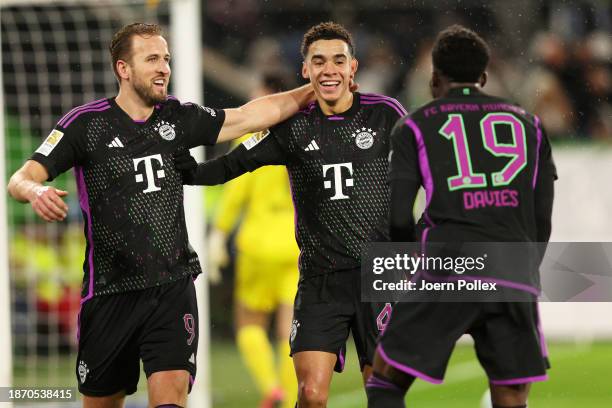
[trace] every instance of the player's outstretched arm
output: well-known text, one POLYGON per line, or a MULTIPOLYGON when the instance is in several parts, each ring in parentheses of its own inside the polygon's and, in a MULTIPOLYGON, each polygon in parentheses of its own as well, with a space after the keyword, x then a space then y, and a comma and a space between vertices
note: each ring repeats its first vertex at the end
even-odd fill
POLYGON ((217 140, 217 143, 235 139, 247 133, 260 131, 271 127, 287 119, 297 113, 299 109, 304 108, 310 101, 314 100, 314 93, 312 85, 308 84, 290 91, 264 96, 253 100, 238 108, 230 109, 225 109, 225 120, 217 140))
POLYGON ((45 167, 36 161, 28 160, 21 168, 14 173, 10 179, 8 186, 8 191, 11 196, 18 201, 23 202, 30 202, 36 214, 48 222, 59 221, 64 220, 67 214, 68 206, 64 202, 61 197, 67 196, 68 192, 40 184, 48 179, 48 173, 45 167))
POLYGON ((175 155, 175 166, 182 174, 183 184, 188 185, 204 185, 209 186, 222 184, 246 172, 246 170, 241 173, 236 173, 235 177, 230 177, 227 170, 228 168, 226 155, 201 163, 197 163, 195 159, 190 155, 188 151, 181 151, 175 155))
POLYGON ((230 152, 218 158, 197 164, 187 151, 178 152, 175 156, 175 166, 182 172, 183 184, 194 185, 215 185, 222 184, 245 173, 266 165, 284 165, 286 160, 286 155, 273 133, 266 131, 256 133, 230 152))

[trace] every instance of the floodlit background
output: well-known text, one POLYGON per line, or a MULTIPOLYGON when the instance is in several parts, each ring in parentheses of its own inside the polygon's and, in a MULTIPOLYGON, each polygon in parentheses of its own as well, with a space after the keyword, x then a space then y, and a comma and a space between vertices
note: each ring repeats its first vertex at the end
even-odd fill
MULTIPOLYGON (((399 100, 410 111, 429 100, 430 50, 436 33, 452 23, 462 23, 479 32, 488 41, 493 52, 486 92, 510 98, 541 117, 550 137, 559 172, 553 224, 553 241, 612 241, 612 185, 609 179, 612 172, 612 36, 612 6, 608 0, 562 1, 438 1, 206 0, 199 3, 199 27, 184 27, 187 35, 171 29, 185 0, 165 1, 72 0, 62 1, 0 1, 4 130, 3 166, 7 178, 29 157, 63 114, 75 106, 116 93, 116 86, 106 49, 112 35, 121 25, 136 21, 155 21, 168 28, 171 53, 184 41, 192 41, 202 49, 202 58, 191 58, 188 63, 202 75, 204 86, 201 96, 206 105, 219 108, 238 106, 248 100, 264 71, 281 70, 302 84, 300 46, 303 33, 317 22, 332 20, 342 23, 353 33, 359 65, 357 79, 361 91, 386 94, 399 100)), ((71 192, 68 203, 72 210, 66 222, 49 225, 36 219, 31 208, 7 199, 6 252, 0 270, 10 277, 10 315, 5 323, 12 333, 12 382, 17 385, 75 386, 75 335, 84 249, 81 217, 72 173, 64 174, 54 184, 71 192)), ((549 339, 552 366, 549 382, 533 385, 530 407, 609 407, 612 403, 612 385, 608 377, 612 353, 612 304, 542 304, 544 329, 549 339)), ((211 393, 205 391, 215 407, 257 407, 259 396, 238 355, 233 341, 232 310, 233 266, 222 271, 223 283, 210 288, 209 302, 211 343, 210 357, 201 345, 201 353, 210 364, 211 393)), ((437 407, 477 407, 487 383, 467 339, 456 351, 443 386, 432 386, 418 381, 407 397, 408 406, 437 407)), ((351 345, 345 374, 334 377, 329 407, 365 407, 356 357, 351 345)), ((222 187, 196 190, 197 199, 204 200, 206 218, 212 219, 222 187)), ((128 406, 145 406, 145 382, 142 376, 138 394, 128 399, 128 406)), ((175 69, 173 93, 186 87, 175 69)), ((229 147, 219 146, 206 152, 209 158, 222 153, 229 147)), ((200 221, 194 226, 202 232, 208 227, 200 221)), ((2 179, 2 197, 7 197, 2 179)))

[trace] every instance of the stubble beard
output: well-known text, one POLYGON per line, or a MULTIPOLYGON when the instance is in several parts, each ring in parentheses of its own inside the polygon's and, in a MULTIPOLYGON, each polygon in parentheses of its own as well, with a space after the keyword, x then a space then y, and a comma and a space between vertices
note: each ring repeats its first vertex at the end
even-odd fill
POLYGON ((154 92, 152 85, 147 85, 142 81, 134 81, 134 89, 136 93, 144 103, 148 106, 155 106, 155 105, 165 101, 167 97, 167 92, 165 89, 163 93, 158 93, 154 92))

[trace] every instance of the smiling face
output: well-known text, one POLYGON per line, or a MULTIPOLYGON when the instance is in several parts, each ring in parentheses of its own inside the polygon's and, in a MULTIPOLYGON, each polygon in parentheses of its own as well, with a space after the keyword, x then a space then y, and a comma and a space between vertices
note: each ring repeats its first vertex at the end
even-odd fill
POLYGON ((351 56, 348 44, 344 41, 339 39, 332 39, 330 40, 317 40, 310 45, 302 69, 302 74, 305 79, 309 79, 314 88, 315 93, 319 101, 323 101, 331 106, 350 95, 349 85, 354 76, 357 69, 357 60, 351 56))
POLYGON ((167 43, 163 37, 157 35, 153 36, 146 36, 134 35, 132 39, 132 51, 129 60, 119 60, 117 63, 117 68, 122 80, 122 86, 130 86, 145 105, 152 106, 163 101, 167 98, 168 86, 171 73, 169 64, 170 58, 167 43))

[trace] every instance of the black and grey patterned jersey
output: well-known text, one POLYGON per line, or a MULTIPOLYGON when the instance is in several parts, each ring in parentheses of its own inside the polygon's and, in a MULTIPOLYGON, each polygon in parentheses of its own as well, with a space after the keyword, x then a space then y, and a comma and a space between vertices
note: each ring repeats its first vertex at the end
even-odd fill
POLYGON ((288 171, 296 215, 296 238, 300 251, 299 266, 301 278, 359 267, 362 245, 369 241, 388 241, 388 221, 389 199, 387 179, 390 131, 395 123, 406 111, 395 99, 379 95, 355 93, 350 110, 338 115, 326 116, 314 102, 305 109, 266 133, 255 135, 228 154, 200 165, 192 180, 193 184, 214 184, 221 183, 264 165, 285 165, 288 171))
MULTIPOLYGON (((426 192, 427 207, 418 226, 420 239, 431 241, 469 241, 473 242, 504 241, 532 242, 549 239, 547 233, 542 234, 536 218, 539 202, 552 209, 552 191, 544 183, 557 177, 549 142, 538 118, 506 100, 484 94, 474 87, 453 88, 446 97, 435 100, 402 119, 393 131, 390 176, 391 180, 400 180, 404 183, 422 184, 426 192)), ((405 211, 412 211, 412 203, 406 201, 399 193, 396 200, 403 200, 405 211)))
POLYGON ((173 163, 173 153, 178 150, 205 144, 214 144, 225 118, 225 112, 193 104, 183 104, 171 97, 156 107, 149 119, 143 122, 135 122, 118 106, 113 98, 100 100, 75 108, 64 116, 31 158, 45 166, 51 179, 74 166, 80 204, 85 224, 86 247, 82 296, 85 300, 95 296, 142 289, 174 281, 201 272, 197 256, 188 243, 184 212, 182 180, 173 163))

